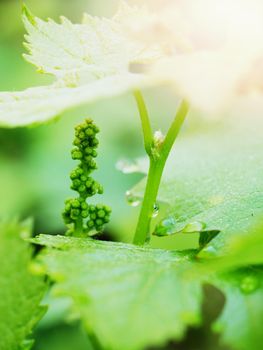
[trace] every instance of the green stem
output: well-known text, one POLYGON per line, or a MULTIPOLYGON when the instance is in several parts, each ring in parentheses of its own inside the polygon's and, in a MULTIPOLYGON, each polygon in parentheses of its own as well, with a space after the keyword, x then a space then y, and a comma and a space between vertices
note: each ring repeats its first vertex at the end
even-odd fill
POLYGON ((189 105, 187 101, 183 100, 182 101, 177 112, 175 117, 169 129, 162 146, 161 153, 163 157, 164 157, 166 161, 168 157, 174 143, 179 133, 187 115, 189 110, 189 105))
POLYGON ((80 218, 76 220, 74 226, 74 236, 78 237, 82 236, 83 232, 83 222, 82 218, 80 218))
MULTIPOLYGON (((133 243, 139 245, 143 245, 149 237, 150 233, 150 226, 153 212, 156 201, 161 180, 164 168, 168 157, 174 143, 177 137, 185 119, 189 109, 189 104, 183 100, 177 112, 173 122, 169 129, 167 134, 160 148, 158 149, 159 157, 153 156, 152 149, 149 156, 150 160, 150 164, 144 196, 140 212, 133 243)), ((153 139, 150 143, 153 144, 153 139)))
POLYGON ((137 103, 138 108, 140 116, 143 133, 144 141, 144 146, 147 153, 149 156, 151 153, 152 144, 153 138, 152 134, 153 135, 150 123, 149 117, 145 103, 142 95, 140 91, 136 90, 135 92, 134 90, 134 96, 137 103))
POLYGON ((156 200, 161 179, 165 162, 157 161, 150 157, 150 164, 144 196, 135 234, 133 243, 139 245, 143 245, 149 236, 150 229, 150 225, 153 213, 156 200))

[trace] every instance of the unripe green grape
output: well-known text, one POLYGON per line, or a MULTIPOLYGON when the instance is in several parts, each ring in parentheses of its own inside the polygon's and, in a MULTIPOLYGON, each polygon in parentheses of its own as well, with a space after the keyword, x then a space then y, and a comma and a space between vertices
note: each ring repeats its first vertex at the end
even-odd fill
POLYGON ((106 215, 104 210, 100 209, 98 212, 98 217, 100 218, 104 218, 105 216, 106 215))
POLYGON ((76 170, 73 170, 70 174, 70 178, 73 180, 78 178, 78 174, 76 170))
POLYGON ((90 217, 92 220, 96 220, 97 217, 96 213, 92 213, 91 212, 90 217))
POLYGON ((86 181, 86 187, 88 188, 92 187, 93 183, 93 181, 89 178, 90 179, 86 181))
POLYGON ((98 192, 99 194, 103 194, 104 190, 102 186, 100 185, 99 184, 98 192))
POLYGON ((85 185, 80 185, 78 188, 79 193, 80 192, 84 192, 86 189, 85 185))
POLYGON ((85 132, 87 136, 91 136, 94 135, 94 131, 90 128, 87 128, 85 131, 85 132))
POLYGON ((89 155, 93 154, 93 149, 91 147, 87 147, 85 148, 85 152, 88 156, 89 155))
POLYGON ((74 149, 72 151, 72 159, 75 160, 79 160, 83 158, 83 155, 81 151, 74 149))
POLYGON ((68 202, 65 206, 65 211, 68 212, 71 210, 71 204, 69 203, 68 202))
POLYGON ((108 215, 104 217, 104 222, 107 223, 110 221, 110 215, 109 217, 108 215))
POLYGON ((76 199, 74 200, 73 200, 71 205, 72 205, 73 208, 79 208, 80 206, 80 202, 76 199))
POLYGON ((102 226, 103 224, 103 220, 99 219, 96 220, 96 225, 98 226, 102 226))
POLYGON ((94 205, 90 205, 89 207, 89 211, 92 212, 96 211, 96 207, 94 205))
POLYGON ((88 207, 87 203, 83 202, 82 204, 81 202, 81 208, 85 210, 86 209, 88 209, 88 207))
POLYGON ((89 220, 87 223, 87 225, 89 228, 93 228, 94 226, 94 221, 93 220, 89 220))
POLYGON ((89 214, 89 211, 87 210, 83 210, 81 213, 82 218, 87 218, 89 214))
POLYGON ((78 135, 77 135, 80 140, 86 139, 84 138, 86 137, 84 132, 82 131, 78 132, 78 135))
POLYGON ((77 176, 81 176, 84 172, 84 171, 80 166, 76 168, 76 173, 79 175, 77 176))
POLYGON ((72 209, 70 215, 70 217, 74 220, 78 219, 78 218, 80 215, 80 210, 78 209, 72 209))
POLYGON ((99 143, 98 139, 94 138, 92 141, 92 145, 93 147, 97 147, 99 144, 99 143))

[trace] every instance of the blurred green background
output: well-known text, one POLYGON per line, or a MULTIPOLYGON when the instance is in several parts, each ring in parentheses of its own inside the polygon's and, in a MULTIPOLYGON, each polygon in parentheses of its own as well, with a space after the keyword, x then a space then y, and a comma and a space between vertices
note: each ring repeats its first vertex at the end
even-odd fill
MULTIPOLYGON (((112 240, 131 241, 139 209, 128 205, 124 193, 143 177, 139 174, 124 175, 116 169, 116 162, 121 158, 133 159, 144 155, 139 119, 135 103, 131 95, 126 95, 73 110, 64 114, 63 118, 58 121, 34 128, 0 129, 0 219, 17 216, 22 219, 33 216, 35 224, 34 233, 64 234, 65 229, 61 216, 64 200, 73 194, 70 188, 69 172, 76 164, 70 156, 75 125, 85 117, 92 117, 101 129, 98 163, 99 169, 93 176, 104 185, 105 194, 94 199, 98 202, 104 202, 113 208, 112 220, 103 238, 112 240)), ((37 85, 47 84, 52 81, 51 77, 36 73, 36 69, 22 59, 22 53, 26 51, 23 46, 23 37, 25 33, 21 19, 21 2, 17 0, 0 0, 0 90, 14 91, 37 85)), ((65 319, 66 311, 70 304, 68 300, 55 300, 48 295, 46 301, 50 306, 49 311, 36 330, 35 350, 73 350, 92 349, 89 340, 76 322, 65 319)), ((98 15, 110 16, 117 8, 117 1, 79 0, 52 0, 38 1, 29 0, 25 2, 33 13, 44 19, 48 17, 58 20, 61 14, 75 22, 80 21, 83 11, 98 15)), ((149 104, 154 129, 165 130, 176 108, 176 102, 166 89, 147 91, 146 99, 149 104)), ((189 237, 180 238, 154 239, 152 245, 166 248, 177 247, 182 248, 189 244, 189 237)))

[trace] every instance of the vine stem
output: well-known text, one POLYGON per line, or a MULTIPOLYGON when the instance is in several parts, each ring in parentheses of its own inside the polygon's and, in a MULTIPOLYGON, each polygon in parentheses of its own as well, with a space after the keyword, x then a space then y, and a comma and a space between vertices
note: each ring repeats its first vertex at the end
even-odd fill
POLYGON ((139 90, 135 90, 134 92, 134 96, 136 101, 140 116, 142 128, 143 131, 144 145, 146 152, 150 157, 151 153, 151 152, 153 137, 150 121, 147 109, 142 95, 140 91, 139 90))
POLYGON ((179 108, 163 142, 159 146, 155 145, 154 138, 151 130, 150 121, 142 95, 139 92, 134 93, 139 109, 143 132, 145 149, 150 159, 150 163, 146 186, 140 213, 134 237, 133 243, 137 245, 142 245, 149 239, 150 231, 150 225, 154 208, 156 201, 162 176, 165 165, 173 145, 180 131, 189 110, 189 105, 184 99, 181 103, 179 108))

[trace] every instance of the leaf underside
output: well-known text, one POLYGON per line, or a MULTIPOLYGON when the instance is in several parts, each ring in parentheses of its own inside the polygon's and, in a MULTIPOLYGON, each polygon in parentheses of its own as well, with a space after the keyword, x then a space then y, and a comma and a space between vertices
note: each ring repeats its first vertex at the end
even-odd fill
POLYGON ((74 24, 62 16, 61 22, 57 23, 52 20, 44 21, 36 17, 24 6, 23 11, 23 20, 27 33, 25 37, 28 54, 23 55, 25 59, 36 66, 39 72, 54 75, 55 82, 48 86, 34 87, 23 91, 13 92, 0 92, 0 125, 7 127, 12 127, 32 125, 46 122, 61 115, 64 111, 82 104, 91 103, 99 99, 116 96, 139 87, 153 84, 144 75, 130 72, 130 65, 151 60, 156 54, 151 50, 145 51, 141 45, 128 39, 123 30, 123 21, 133 17, 135 9, 123 4, 116 16, 111 19, 93 17, 86 14, 81 24, 74 24))

